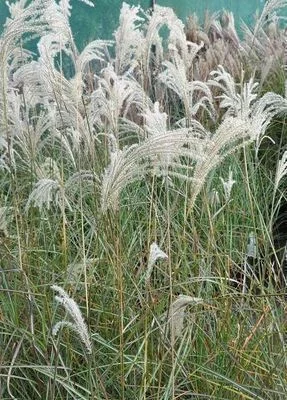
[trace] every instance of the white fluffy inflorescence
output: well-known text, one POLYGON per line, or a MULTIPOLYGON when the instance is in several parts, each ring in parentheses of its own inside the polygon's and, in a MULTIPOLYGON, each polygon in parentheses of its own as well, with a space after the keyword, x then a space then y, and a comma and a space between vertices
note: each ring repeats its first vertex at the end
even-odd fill
MULTIPOLYGON (((123 3, 119 28, 115 31, 114 57, 108 50, 112 41, 96 40, 87 45, 81 52, 77 49, 69 23, 71 0, 24 0, 9 4, 10 15, 0 40, 1 79, 0 84, 0 139, 0 168, 10 171, 12 169, 33 172, 32 186, 26 207, 36 206, 41 210, 55 208, 72 211, 77 207, 76 188, 81 194, 87 192, 87 186, 95 183, 94 188, 99 195, 103 212, 120 205, 120 194, 130 184, 153 175, 169 181, 185 180, 191 184, 190 210, 193 205, 208 176, 226 156, 251 142, 256 142, 258 147, 272 118, 280 112, 286 114, 287 100, 274 93, 267 93, 259 99, 257 92, 258 83, 251 79, 238 85, 238 77, 224 65, 213 71, 208 79, 201 79, 199 71, 207 53, 212 47, 207 36, 204 40, 207 48, 203 51, 203 42, 186 40, 184 25, 170 8, 157 6, 151 15, 136 7, 123 3), (38 57, 34 57, 22 46, 29 37, 38 39, 38 57), (214 89, 218 95, 223 117, 216 120, 214 89), (167 38, 162 37, 161 30, 165 25, 168 29, 167 38), (102 153, 103 145, 105 157, 95 157, 97 152, 102 153), (206 126, 200 122, 206 120, 205 115, 210 120, 206 126), (54 158, 61 154, 61 164, 54 158), (67 65, 71 66, 71 73, 67 72, 67 65)), ((236 48, 245 53, 260 54, 254 34, 247 36, 251 49, 239 44, 232 14, 224 13, 220 32, 213 21, 212 26, 220 37, 226 33, 236 48)), ((286 6, 287 0, 272 0, 266 4, 254 30, 260 33, 274 15, 276 8, 286 6)), ((93 6, 94 0, 79 0, 93 6)))
POLYGON ((154 242, 153 242, 150 247, 150 251, 149 256, 147 268, 145 276, 145 281, 147 285, 149 283, 153 268, 153 267, 158 259, 168 259, 168 255, 160 249, 158 245, 154 242))
POLYGON ((74 331, 79 336, 87 351, 90 355, 92 352, 92 346, 89 335, 87 326, 84 320, 81 312, 79 307, 75 301, 71 298, 67 294, 64 289, 56 285, 54 285, 50 288, 59 294, 55 296, 55 300, 64 307, 67 313, 71 318, 73 322, 64 321, 60 321, 53 326, 52 333, 54 336, 58 334, 59 330, 63 327, 67 327, 74 331))

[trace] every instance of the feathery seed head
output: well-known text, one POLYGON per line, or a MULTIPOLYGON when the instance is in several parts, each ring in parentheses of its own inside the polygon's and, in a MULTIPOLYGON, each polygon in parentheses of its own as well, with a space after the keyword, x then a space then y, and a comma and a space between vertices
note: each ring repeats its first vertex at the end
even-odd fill
POLYGON ((237 181, 233 180, 233 172, 230 167, 229 170, 229 174, 228 179, 226 182, 221 176, 220 179, 221 180, 223 187, 224 191, 225 201, 227 202, 230 200, 231 192, 233 186, 236 182, 237 181))
POLYGON ((155 264, 158 259, 168 259, 168 255, 160 249, 158 245, 154 242, 153 242, 150 247, 149 257, 148 262, 147 268, 145 276, 145 280, 146 284, 149 283, 153 268, 155 264))
POLYGON ((64 307, 67 313, 73 322, 60 321, 52 328, 53 335, 57 334, 60 328, 64 327, 68 327, 76 332, 85 346, 88 353, 91 354, 92 352, 92 346, 89 335, 87 326, 84 320, 78 304, 71 298, 68 295, 62 287, 56 285, 52 285, 51 289, 59 294, 55 296, 55 300, 64 307))
POLYGON ((171 332, 171 338, 172 342, 178 337, 182 334, 184 323, 185 311, 187 306, 193 304, 200 304, 204 302, 202 298, 193 297, 186 295, 181 294, 171 303, 168 315, 170 324, 171 332))

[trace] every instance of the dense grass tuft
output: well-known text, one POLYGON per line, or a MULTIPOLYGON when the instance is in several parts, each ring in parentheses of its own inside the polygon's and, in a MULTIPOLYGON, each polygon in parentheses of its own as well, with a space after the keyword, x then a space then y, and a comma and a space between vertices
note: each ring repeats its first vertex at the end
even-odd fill
POLYGON ((124 4, 114 42, 97 40, 88 44, 82 52, 77 50, 69 23, 71 8, 68 1, 45 0, 23 1, 10 5, 11 16, 0 39, 0 353, 0 399, 97 400, 235 399, 283 400, 287 397, 286 310, 286 275, 282 272, 286 263, 286 130, 285 119, 287 104, 285 89, 286 56, 283 45, 287 39, 274 13, 287 5, 285 0, 269 0, 253 29, 245 27, 242 41, 236 33, 232 13, 223 12, 220 21, 213 16, 203 29, 192 17, 186 28, 169 8, 156 6, 152 15, 124 4), (28 51, 30 40, 37 41, 38 55, 28 51))

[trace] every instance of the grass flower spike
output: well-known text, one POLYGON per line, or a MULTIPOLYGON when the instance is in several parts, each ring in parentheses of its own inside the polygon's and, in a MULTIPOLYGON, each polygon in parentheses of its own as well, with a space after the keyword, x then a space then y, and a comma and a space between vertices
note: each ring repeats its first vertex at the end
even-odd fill
POLYGON ((191 304, 199 304, 203 302, 203 299, 180 294, 176 299, 171 305, 169 311, 169 318, 171 333, 171 338, 172 342, 178 337, 180 337, 183 329, 184 320, 186 307, 191 304))
POLYGON ((55 295, 55 299, 58 303, 62 304, 66 311, 73 321, 74 322, 62 321, 56 323, 53 327, 52 332, 55 337, 59 331, 63 327, 67 327, 77 333, 85 347, 88 353, 91 354, 92 352, 92 346, 89 335, 87 327, 79 307, 75 301, 71 298, 67 294, 64 289, 56 285, 54 285, 50 288, 59 294, 55 295))
POLYGON ((275 185, 275 190, 277 190, 282 179, 287 173, 287 151, 285 151, 282 156, 278 164, 276 173, 275 178, 275 182, 274 187, 275 185))
POLYGON ((154 265, 158 259, 168 259, 168 255, 161 250, 158 245, 154 242, 153 242, 150 247, 150 251, 149 256, 147 269, 145 277, 145 282, 148 283, 150 279, 150 278, 153 268, 154 265))
POLYGON ((229 170, 228 180, 226 182, 221 176, 220 179, 221 181, 223 186, 225 199, 227 203, 230 200, 232 188, 233 186, 236 182, 237 181, 233 180, 233 172, 230 167, 229 170))

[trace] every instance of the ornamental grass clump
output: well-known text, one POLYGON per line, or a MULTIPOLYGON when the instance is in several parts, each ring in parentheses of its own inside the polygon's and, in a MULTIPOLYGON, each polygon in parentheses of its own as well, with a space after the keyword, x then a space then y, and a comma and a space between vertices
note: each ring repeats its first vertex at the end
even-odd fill
POLYGON ((233 15, 227 12, 209 17, 204 28, 190 19, 188 31, 171 8, 155 5, 153 13, 122 3, 119 26, 111 40, 96 39, 81 49, 77 47, 70 24, 72 0, 21 0, 9 3, 10 15, 0 39, 0 342, 1 351, 0 398, 37 399, 135 399, 223 398, 233 400, 240 398, 285 399, 287 391, 284 306, 284 279, 273 279, 286 258, 285 244, 285 212, 276 217, 280 202, 284 205, 287 152, 279 150, 280 142, 273 141, 278 167, 269 170, 261 157, 261 144, 276 127, 284 138, 287 100, 283 97, 286 67, 286 47, 282 46, 284 31, 275 17, 275 7, 287 5, 286 0, 267 2, 254 28, 246 29, 243 38, 236 33, 233 15), (60 305, 52 316, 47 287, 55 291, 55 303, 60 305), (233 274, 238 265, 243 288, 233 274), (254 231, 246 251, 246 237, 254 231), (269 77, 277 78, 275 90, 269 77), (31 44, 38 47, 36 52, 29 50, 31 44), (77 294, 78 305, 69 293, 77 294), (79 305, 83 305, 88 325, 79 305))
MULTIPOLYGON (((286 100, 271 92, 259 98, 257 93, 258 83, 252 78, 239 85, 231 74, 220 65, 212 72, 207 83, 195 78, 191 68, 201 56, 202 45, 187 41, 184 26, 170 8, 156 6, 152 15, 144 14, 140 8, 123 5, 120 21, 121 25, 115 34, 115 58, 110 57, 108 50, 113 43, 109 41, 95 40, 80 53, 77 48, 69 25, 70 4, 48 0, 43 4, 33 3, 19 8, 8 22, 1 41, 1 51, 3 62, 2 94, 8 99, 1 106, 6 123, 2 140, 3 155, 2 160, 3 168, 34 172, 33 186, 28 197, 27 210, 32 205, 49 208, 52 201, 64 208, 72 209, 73 205, 68 193, 66 182, 85 171, 93 178, 95 194, 101 199, 102 211, 119 207, 120 195, 127 186, 148 176, 154 176, 189 181, 191 194, 190 207, 191 209, 208 176, 231 152, 254 141, 260 143, 273 116, 286 109, 286 100), (25 31, 9 31, 11 22, 27 18, 34 12, 36 17, 29 19, 25 33, 39 36, 38 47, 39 56, 32 59, 28 52, 26 58, 18 62, 19 53, 12 52, 12 48, 20 39, 25 31), (39 167, 47 156, 53 160, 55 151, 63 157, 59 180, 46 175, 37 181, 39 167), (58 63, 57 57, 64 55, 70 61, 72 73, 66 74, 64 62, 58 63), (168 27, 167 48, 163 46, 160 30, 164 26, 168 27), (86 83, 93 65, 99 65, 92 78, 91 84, 86 83), (129 45, 121 40, 124 32, 129 32, 129 45), (217 116, 215 104, 218 100, 221 111, 217 116)), ((80 186, 85 188, 88 180, 84 179, 80 186)))
MULTIPOLYGON (((272 119, 276 114, 281 113, 286 109, 286 100, 275 93, 267 93, 262 97, 258 97, 256 91, 257 85, 251 78, 240 90, 231 75, 220 66, 213 72, 208 84, 220 90, 222 94, 218 95, 220 108, 224 110, 222 120, 217 128, 212 132, 205 128, 199 121, 188 116, 188 127, 167 129, 167 115, 159 110, 159 104, 155 102, 153 118, 151 112, 147 111, 146 126, 147 138, 122 150, 111 150, 111 164, 106 168, 102 181, 102 206, 104 210, 110 206, 116 206, 118 196, 125 186, 133 181, 143 178, 148 172, 160 176, 176 177, 190 182, 192 195, 191 200, 192 207, 205 182, 209 173, 215 169, 226 157, 237 149, 253 142, 259 143, 272 119)), ((199 98, 197 106, 202 104, 199 98)))

